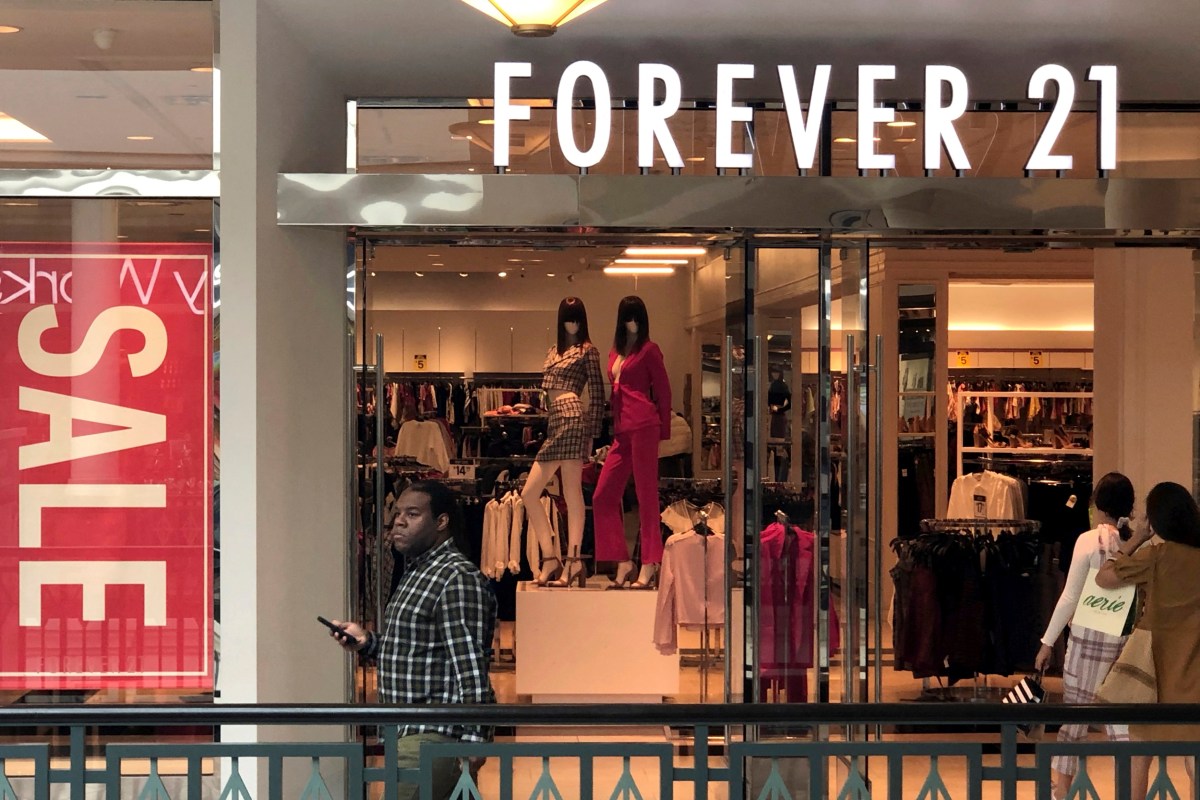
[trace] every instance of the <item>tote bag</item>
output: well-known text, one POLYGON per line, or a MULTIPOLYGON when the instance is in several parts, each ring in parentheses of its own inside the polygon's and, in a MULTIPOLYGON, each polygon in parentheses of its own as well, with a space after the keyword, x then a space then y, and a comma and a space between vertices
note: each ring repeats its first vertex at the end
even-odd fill
POLYGON ((1136 602, 1136 587, 1132 585, 1110 590, 1099 587, 1096 582, 1098 568, 1091 568, 1089 572, 1071 621, 1071 625, 1098 631, 1114 637, 1120 637, 1125 631, 1129 617, 1136 602))
POLYGON ((1128 639, 1119 657, 1095 692, 1099 702, 1118 704, 1154 703, 1158 701, 1156 671, 1153 656, 1151 631, 1137 627, 1128 639))

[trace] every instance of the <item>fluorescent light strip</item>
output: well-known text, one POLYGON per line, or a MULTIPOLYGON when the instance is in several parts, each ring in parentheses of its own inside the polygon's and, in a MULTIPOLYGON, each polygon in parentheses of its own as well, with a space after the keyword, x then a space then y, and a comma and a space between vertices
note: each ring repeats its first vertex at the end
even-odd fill
POLYGON ((653 266, 609 266, 604 268, 604 273, 610 275, 660 275, 667 276, 672 275, 676 272, 673 267, 669 266, 651 267, 653 266))
POLYGON ((655 256, 674 256, 678 257, 695 256, 703 256, 707 252, 706 248, 697 246, 677 247, 666 246, 662 247, 650 247, 637 246, 625 248, 624 256, 636 257, 655 256))
POLYGON ((690 262, 686 259, 658 258, 616 258, 613 263, 618 264, 634 264, 657 265, 686 265, 690 262))

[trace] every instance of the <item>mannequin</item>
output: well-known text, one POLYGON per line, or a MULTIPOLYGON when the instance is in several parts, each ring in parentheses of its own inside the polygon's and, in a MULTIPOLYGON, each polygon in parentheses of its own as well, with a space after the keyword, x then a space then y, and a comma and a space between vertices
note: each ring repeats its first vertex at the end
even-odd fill
POLYGON ((579 298, 567 297, 559 304, 556 345, 549 350, 544 365, 542 388, 547 394, 549 405, 548 435, 539 450, 522 491, 522 497, 530 525, 538 542, 542 557, 536 579, 537 584, 565 587, 578 582, 582 589, 586 577, 580 556, 585 520, 582 480, 583 461, 591 455, 593 439, 600 435, 604 412, 604 390, 598 351, 590 340, 585 306, 579 298), (568 542, 565 564, 540 501, 543 490, 557 472, 561 477, 562 493, 567 506, 568 542), (586 387, 589 400, 586 414, 580 397, 586 387))
POLYGON ((613 346, 608 359, 608 372, 612 387, 612 406, 614 421, 614 443, 605 460, 593 499, 597 560, 619 561, 615 584, 619 588, 631 583, 631 588, 647 589, 656 586, 659 565, 662 561, 663 545, 659 522, 658 483, 658 442, 670 438, 671 416, 671 391, 661 349, 649 339, 649 324, 646 308, 640 297, 628 296, 619 305, 613 346), (634 566, 625 544, 621 500, 631 471, 634 476, 639 512, 642 567, 637 579, 633 581, 634 566))
POLYGON ((777 365, 771 365, 768 371, 770 381, 767 392, 768 409, 770 414, 770 422, 769 437, 773 439, 786 439, 788 435, 788 413, 791 408, 791 391, 784 379, 782 369, 777 365))

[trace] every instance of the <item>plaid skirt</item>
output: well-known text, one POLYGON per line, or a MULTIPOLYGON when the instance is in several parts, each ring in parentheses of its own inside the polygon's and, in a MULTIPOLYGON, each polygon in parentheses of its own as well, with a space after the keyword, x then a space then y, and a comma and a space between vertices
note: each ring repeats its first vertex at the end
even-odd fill
POLYGON ((550 405, 547 436, 534 459, 539 462, 570 461, 585 461, 590 455, 592 440, 585 423, 582 400, 576 395, 564 395, 554 400, 550 405))
MULTIPOLYGON (((1091 704, 1096 702, 1096 691, 1120 654, 1128 637, 1115 637, 1095 630, 1074 626, 1069 637, 1063 676, 1064 702, 1068 704, 1091 704)), ((1088 725, 1065 725, 1060 728, 1058 742, 1077 742, 1085 740, 1088 734, 1088 725)), ((1070 756, 1055 756, 1052 760, 1052 769, 1064 775, 1075 775, 1078 771, 1078 758, 1070 756)), ((1128 727, 1123 725, 1104 725, 1105 731, 1111 741, 1128 741, 1130 736, 1128 727)))

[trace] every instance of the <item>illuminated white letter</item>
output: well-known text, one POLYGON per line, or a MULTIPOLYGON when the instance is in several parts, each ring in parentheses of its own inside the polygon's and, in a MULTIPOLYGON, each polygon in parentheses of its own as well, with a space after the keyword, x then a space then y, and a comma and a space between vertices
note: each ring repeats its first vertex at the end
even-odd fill
POLYGON ((1098 134, 1098 142, 1097 165, 1099 170, 1114 170, 1117 166, 1117 115, 1118 111, 1117 94, 1117 67, 1110 65, 1095 65, 1089 69, 1088 80, 1098 82, 1097 126, 1098 134))
POLYGON ((78 350, 73 353, 49 353, 41 347, 42 334, 58 325, 55 307, 49 304, 31 309, 21 321, 18 333, 18 349, 25 366, 41 375, 49 377, 74 377, 82 375, 93 369, 103 355, 111 337, 120 330, 136 330, 145 337, 144 349, 126 355, 133 377, 143 377, 157 370, 164 360, 167 350, 167 334, 162 320, 151 310, 134 306, 117 306, 103 310, 90 325, 78 350))
POLYGON ((968 87, 966 77, 961 70, 951 66, 935 65, 926 67, 924 126, 924 169, 937 170, 941 165, 941 156, 943 142, 950 157, 951 165, 957 170, 970 169, 970 163, 955 129, 953 122, 961 117, 966 111, 968 99, 968 87), (950 99, 948 105, 942 106, 942 83, 950 84, 950 99))
POLYGON ((157 484, 24 484, 19 487, 19 507, 18 511, 19 547, 41 547, 42 537, 42 511, 49 508, 164 508, 166 504, 165 485, 157 484))
POLYGON ((1038 68, 1031 77, 1028 92, 1029 99, 1045 100, 1048 81, 1054 81, 1058 86, 1058 95, 1053 109, 1026 165, 1025 170, 1070 170, 1073 166, 1073 155, 1052 155, 1052 150, 1069 116, 1073 103, 1075 87, 1073 78, 1068 70, 1060 65, 1048 64, 1038 68))
POLYGON ((567 161, 576 167, 585 168, 593 166, 601 161, 608 147, 611 128, 611 96, 607 79, 602 69, 593 61, 577 61, 567 67, 560 80, 557 99, 556 116, 559 145, 567 161), (581 77, 586 77, 592 83, 595 101, 595 119, 593 144, 588 151, 580 151, 576 145, 573 121, 574 89, 577 82, 581 77))
POLYGON ((831 65, 818 65, 815 70, 807 118, 801 106, 794 69, 791 65, 779 65, 778 69, 786 113, 798 169, 810 169, 815 165, 817 144, 821 126, 831 70, 831 65))
POLYGON ((105 619, 105 588, 111 585, 139 585, 143 587, 143 623, 148 626, 166 626, 166 563, 159 561, 27 561, 19 563, 19 588, 18 621, 20 626, 42 627, 42 587, 49 585, 77 585, 83 587, 82 621, 101 621, 105 619))
POLYGON ((895 80, 896 70, 895 65, 860 65, 858 76, 857 122, 857 165, 860 170, 874 169, 889 170, 895 168, 895 156, 891 154, 880 154, 876 152, 875 141, 875 124, 886 123, 894 120, 894 108, 876 108, 875 91, 875 82, 881 80, 895 80))
POLYGON ((753 155, 749 153, 732 153, 732 124, 736 122, 749 123, 753 118, 753 109, 747 106, 733 106, 733 81, 741 79, 753 79, 755 72, 754 64, 718 64, 716 123, 715 159, 717 168, 750 169, 753 165, 753 155))
POLYGON ((682 168, 684 164, 667 124, 667 120, 678 111, 681 100, 681 84, 679 75, 673 68, 662 64, 640 64, 639 70, 638 121, 638 166, 648 168, 652 167, 654 158, 654 143, 657 139, 668 164, 671 168, 682 168), (660 80, 664 85, 665 95, 662 105, 655 105, 655 83, 660 80))
POLYGON ((152 412, 24 387, 19 388, 19 406, 22 411, 44 414, 49 417, 49 435, 46 441, 19 447, 19 468, 23 470, 164 442, 166 438, 166 416, 152 412), (119 428, 80 436, 72 435, 76 418, 119 428))
POLYGON ((509 166, 511 120, 529 120, 531 116, 531 109, 528 105, 511 103, 511 90, 510 81, 514 78, 529 78, 533 75, 531 62, 496 62, 494 71, 493 110, 494 125, 493 160, 494 166, 509 166))

